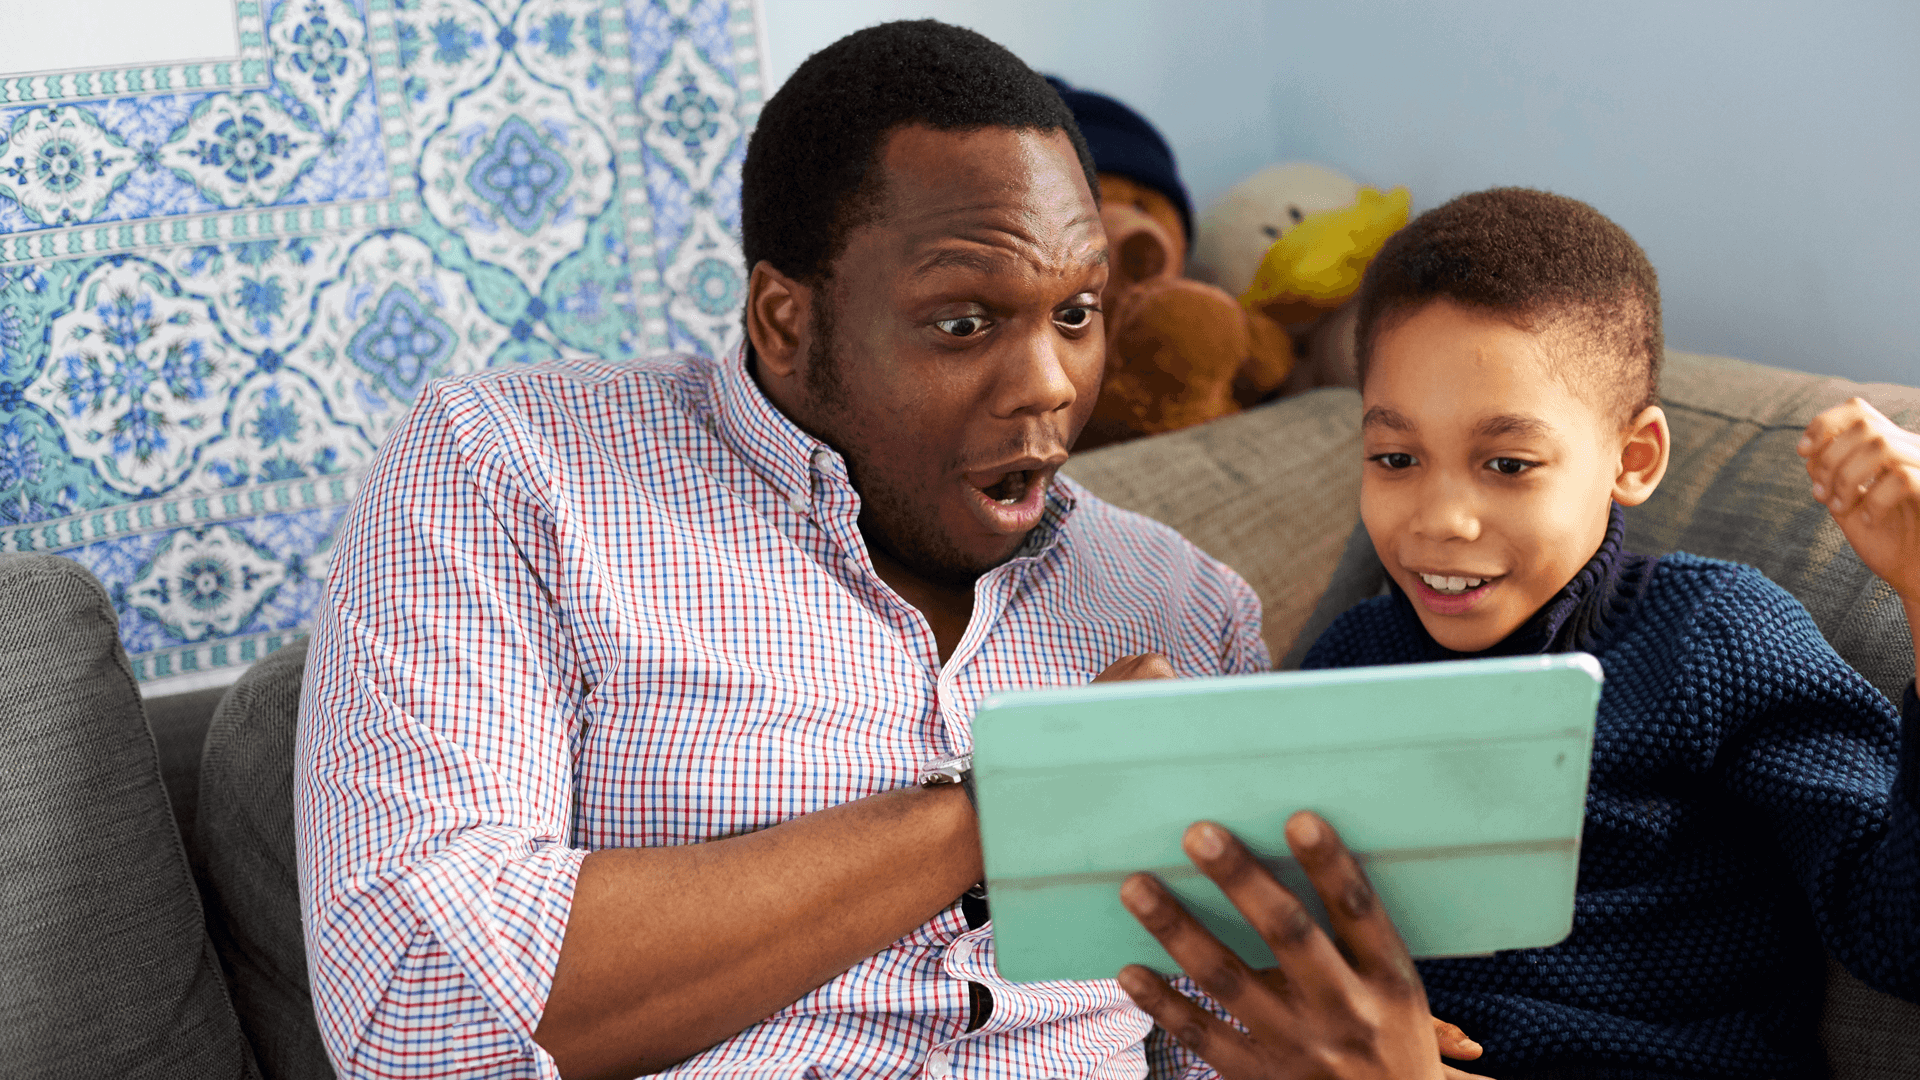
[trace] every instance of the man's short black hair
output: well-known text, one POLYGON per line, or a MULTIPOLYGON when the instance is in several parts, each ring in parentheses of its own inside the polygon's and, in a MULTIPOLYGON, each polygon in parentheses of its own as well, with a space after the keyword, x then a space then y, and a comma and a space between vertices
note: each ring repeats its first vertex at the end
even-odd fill
POLYGON ((1583 202, 1538 190, 1510 187, 1465 194, 1426 212, 1390 238, 1367 268, 1358 296, 1356 352, 1362 382, 1378 336, 1431 301, 1440 298, 1502 318, 1530 332, 1568 332, 1583 349, 1567 350, 1559 373, 1576 389, 1590 394, 1596 405, 1620 412, 1624 421, 1657 401, 1663 338, 1658 279, 1643 250, 1622 228, 1583 202))
POLYGON ((871 220, 883 191, 878 155, 888 134, 902 125, 921 124, 944 132, 993 127, 1067 133, 1097 200, 1098 182, 1092 157, 1068 107, 1044 79, 1008 50, 976 32, 933 20, 891 22, 857 31, 808 57, 765 105, 750 139, 742 173, 742 230, 745 261, 750 268, 763 259, 788 276, 810 284, 826 280, 850 230, 871 220))

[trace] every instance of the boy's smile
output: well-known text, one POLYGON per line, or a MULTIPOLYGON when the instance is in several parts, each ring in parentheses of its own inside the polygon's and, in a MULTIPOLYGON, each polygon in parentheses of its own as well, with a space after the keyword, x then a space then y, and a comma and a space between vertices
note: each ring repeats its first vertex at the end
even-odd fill
POLYGON ((1439 298, 1382 331, 1374 342, 1363 387, 1365 463, 1361 498, 1362 516, 1380 559, 1439 645, 1471 653, 1494 646, 1522 625, 1567 583, 1596 552, 1605 534, 1612 500, 1635 505, 1651 493, 1666 465, 1667 436, 1663 414, 1652 406, 1631 419, 1616 416, 1557 372, 1589 370, 1588 344, 1572 331, 1529 332, 1499 318, 1439 298))

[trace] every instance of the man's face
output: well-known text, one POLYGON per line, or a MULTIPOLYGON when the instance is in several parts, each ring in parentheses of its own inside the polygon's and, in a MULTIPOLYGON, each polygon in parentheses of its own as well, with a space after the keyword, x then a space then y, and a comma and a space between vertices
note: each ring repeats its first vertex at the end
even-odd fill
POLYGON ((801 422, 843 452, 863 501, 861 527, 870 545, 928 581, 957 586, 1011 557, 1040 519, 1047 488, 1094 405, 1104 365, 1104 336, 1097 302, 1106 278, 1106 245, 1097 207, 1066 135, 994 128, 944 133, 915 125, 893 133, 883 148, 884 196, 874 220, 851 231, 822 298, 816 298, 807 355, 807 401, 801 422))
POLYGON ((1548 370, 1548 349, 1581 347, 1567 335, 1533 334, 1493 317, 1438 299, 1378 336, 1363 388, 1365 456, 1361 498, 1362 518, 1386 570, 1408 595, 1430 636, 1447 648, 1468 653, 1491 647, 1517 629, 1580 570, 1604 539, 1612 492, 1621 471, 1624 426, 1577 395, 1548 370))

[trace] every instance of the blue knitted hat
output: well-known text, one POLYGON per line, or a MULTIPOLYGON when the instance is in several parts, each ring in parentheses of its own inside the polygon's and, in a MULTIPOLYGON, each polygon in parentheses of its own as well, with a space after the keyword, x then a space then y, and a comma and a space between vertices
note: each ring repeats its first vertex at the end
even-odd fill
POLYGON ((1166 195, 1179 212, 1189 248, 1194 239, 1190 200, 1178 173, 1171 148, 1154 126, 1132 108, 1106 95, 1073 88, 1063 80, 1051 75, 1046 77, 1071 110, 1094 159, 1098 171, 1121 175, 1166 195))

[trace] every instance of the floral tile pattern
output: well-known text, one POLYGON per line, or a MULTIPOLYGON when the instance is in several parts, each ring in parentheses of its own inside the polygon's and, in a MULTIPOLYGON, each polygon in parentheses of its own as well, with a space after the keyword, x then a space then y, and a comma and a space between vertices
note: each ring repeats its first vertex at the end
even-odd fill
POLYGON ((322 592, 331 537, 382 439, 434 377, 568 355, 634 356, 670 347, 717 355, 736 346, 745 278, 739 246, 738 173, 762 99, 761 48, 751 0, 234 0, 239 54, 201 63, 0 75, 0 551, 54 551, 84 563, 109 587, 128 653, 149 694, 219 685, 309 628, 322 592))

